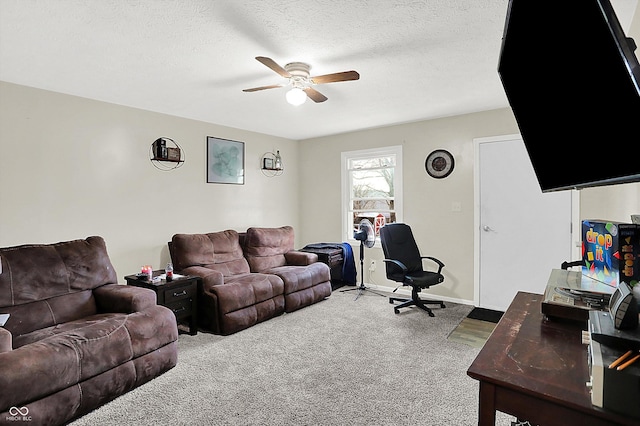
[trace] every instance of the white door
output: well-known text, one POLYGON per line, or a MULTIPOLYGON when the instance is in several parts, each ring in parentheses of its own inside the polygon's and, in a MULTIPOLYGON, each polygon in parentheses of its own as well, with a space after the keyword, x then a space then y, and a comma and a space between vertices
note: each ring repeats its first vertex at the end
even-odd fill
POLYGON ((544 293, 551 269, 559 269, 562 262, 572 260, 572 191, 542 193, 537 181, 522 139, 518 136, 498 138, 485 138, 476 140, 476 262, 476 294, 478 307, 505 311, 518 291, 544 293))

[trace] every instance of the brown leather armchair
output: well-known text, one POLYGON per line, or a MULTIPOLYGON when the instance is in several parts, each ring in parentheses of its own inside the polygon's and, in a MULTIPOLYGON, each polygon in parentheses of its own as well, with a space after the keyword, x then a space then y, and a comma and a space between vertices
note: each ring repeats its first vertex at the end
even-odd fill
POLYGON ((18 408, 21 413, 27 412, 32 424, 45 425, 63 424, 86 413, 174 367, 177 362, 177 327, 174 312, 156 304, 156 296, 152 290, 117 284, 117 277, 107 253, 104 239, 94 236, 86 239, 49 244, 0 248, 2 267, 0 275, 0 313, 11 314, 0 332, 0 419, 10 419, 18 408))

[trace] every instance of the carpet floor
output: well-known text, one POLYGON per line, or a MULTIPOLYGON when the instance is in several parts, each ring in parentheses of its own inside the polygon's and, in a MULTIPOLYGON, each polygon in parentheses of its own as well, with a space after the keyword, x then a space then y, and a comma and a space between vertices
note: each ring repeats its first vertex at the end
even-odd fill
MULTIPOLYGON (((120 425, 410 425, 477 425, 478 399, 478 383, 465 374, 480 349, 447 339, 472 310, 471 306, 448 303, 446 308, 434 308, 435 318, 416 308, 404 309, 396 315, 387 298, 366 292, 354 301, 354 293, 337 291, 324 301, 292 313, 282 315, 230 336, 218 336, 201 332, 194 336, 183 334, 179 335, 179 360, 175 368, 75 421, 73 426, 120 425)), ((513 418, 498 412, 496 425, 508 426, 513 418)))

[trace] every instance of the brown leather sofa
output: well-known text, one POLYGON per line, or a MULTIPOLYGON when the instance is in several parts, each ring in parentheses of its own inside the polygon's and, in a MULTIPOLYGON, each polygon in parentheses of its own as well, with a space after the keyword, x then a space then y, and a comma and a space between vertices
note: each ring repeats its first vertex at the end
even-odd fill
POLYGON ((200 327, 217 334, 229 335, 286 312, 291 312, 326 298, 331 294, 330 271, 328 266, 317 261, 316 254, 293 251, 293 229, 289 227, 277 228, 251 228, 245 233, 229 230, 205 234, 175 234, 168 245, 175 270, 182 274, 201 276, 198 293, 198 323, 200 327))
POLYGON ((123 394, 176 366, 178 331, 174 314, 168 308, 156 305, 156 295, 152 290, 117 284, 117 277, 107 253, 105 242, 101 237, 93 236, 86 239, 42 245, 25 245, 0 249, 0 313, 10 314, 5 326, 0 328, 0 420, 15 423, 27 421, 31 424, 46 425, 64 424, 123 394))
POLYGON ((231 230, 205 234, 175 234, 169 244, 170 252, 175 270, 182 274, 201 277, 198 289, 198 325, 202 328, 217 334, 228 335, 284 313, 284 285, 281 279, 274 275, 250 273, 249 267, 242 250, 238 232, 231 230))

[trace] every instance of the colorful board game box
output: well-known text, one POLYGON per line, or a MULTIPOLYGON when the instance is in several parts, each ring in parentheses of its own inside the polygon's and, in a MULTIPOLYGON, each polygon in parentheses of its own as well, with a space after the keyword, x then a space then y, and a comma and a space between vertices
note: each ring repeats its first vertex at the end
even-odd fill
POLYGON ((632 286, 636 285, 640 279, 640 225, 634 224, 600 220, 583 220, 582 225, 582 237, 583 275, 601 282, 613 287, 617 287, 619 283, 623 281, 632 286))

